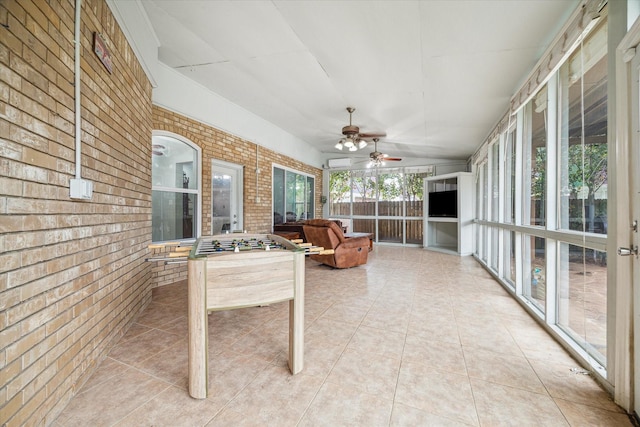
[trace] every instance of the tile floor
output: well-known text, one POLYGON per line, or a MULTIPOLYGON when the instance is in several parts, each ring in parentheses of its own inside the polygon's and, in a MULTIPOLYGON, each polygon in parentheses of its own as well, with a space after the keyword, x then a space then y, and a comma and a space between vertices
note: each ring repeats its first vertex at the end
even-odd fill
POLYGON ((151 304, 56 420, 54 426, 476 426, 617 426, 632 425, 627 416, 589 376, 570 371, 579 365, 525 313, 517 303, 470 257, 461 258, 420 249, 379 245, 372 251, 368 265, 346 270, 335 270, 306 259, 305 369, 293 377, 286 367, 288 339, 288 305, 283 303, 270 306, 212 313, 209 320, 210 372, 210 398, 203 400, 191 399, 187 392, 187 353, 186 286, 184 282, 155 289, 151 304))

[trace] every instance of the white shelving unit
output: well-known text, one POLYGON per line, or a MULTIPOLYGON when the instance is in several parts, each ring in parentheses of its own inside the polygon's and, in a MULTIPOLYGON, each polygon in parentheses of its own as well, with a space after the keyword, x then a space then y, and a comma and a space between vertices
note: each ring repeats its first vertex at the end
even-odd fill
POLYGON ((473 176, 471 172, 458 172, 444 175, 429 177, 424 179, 425 208, 424 225, 424 248, 463 256, 472 255, 474 238, 473 227, 474 205, 473 176), (430 198, 439 204, 438 207, 429 208, 430 198), (429 193, 441 193, 443 197, 429 196, 429 193), (455 205, 452 204, 452 196, 455 201, 455 205))

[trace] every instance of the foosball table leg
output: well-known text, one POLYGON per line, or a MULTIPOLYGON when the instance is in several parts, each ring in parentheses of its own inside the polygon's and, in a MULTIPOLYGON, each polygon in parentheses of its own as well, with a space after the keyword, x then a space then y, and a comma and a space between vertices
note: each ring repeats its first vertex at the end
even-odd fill
POLYGON ((303 370, 304 362, 304 302, 305 258, 303 253, 298 253, 295 255, 294 280, 294 298, 289 301, 289 353, 288 362, 289 368, 292 374, 296 374, 303 370))
POLYGON ((188 316, 189 338, 189 357, 188 361, 189 375, 189 393, 193 398, 200 399, 207 398, 208 388, 208 320, 206 304, 206 259, 188 260, 188 316))

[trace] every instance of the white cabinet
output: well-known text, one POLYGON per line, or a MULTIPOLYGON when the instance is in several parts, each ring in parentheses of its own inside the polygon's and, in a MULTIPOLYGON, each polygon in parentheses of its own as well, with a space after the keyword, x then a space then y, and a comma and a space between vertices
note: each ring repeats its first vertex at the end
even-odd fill
POLYGON ((473 254, 474 234, 473 228, 474 206, 473 175, 467 171, 425 178, 424 183, 425 206, 424 213, 424 248, 462 255, 469 255, 473 254))

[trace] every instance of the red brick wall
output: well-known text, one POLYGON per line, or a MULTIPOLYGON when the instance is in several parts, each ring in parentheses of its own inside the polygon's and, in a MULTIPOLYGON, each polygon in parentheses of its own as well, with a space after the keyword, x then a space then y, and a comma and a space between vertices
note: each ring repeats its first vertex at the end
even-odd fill
POLYGON ((0 372, 0 425, 49 425, 151 298, 150 265, 143 260, 149 255, 151 194, 150 174, 151 86, 106 4, 101 0, 84 0, 82 11, 82 176, 94 183, 93 199, 85 202, 69 198, 69 180, 74 177, 74 0, 0 0, 0 99, 0 372), (101 32, 113 57, 113 74, 109 74, 92 51, 93 32, 101 32))

